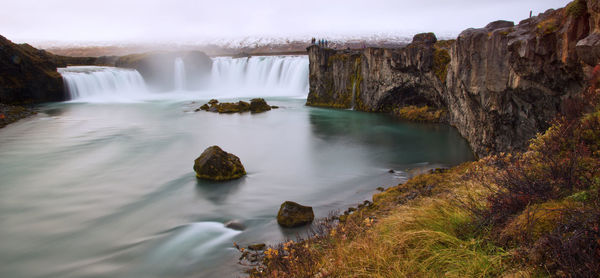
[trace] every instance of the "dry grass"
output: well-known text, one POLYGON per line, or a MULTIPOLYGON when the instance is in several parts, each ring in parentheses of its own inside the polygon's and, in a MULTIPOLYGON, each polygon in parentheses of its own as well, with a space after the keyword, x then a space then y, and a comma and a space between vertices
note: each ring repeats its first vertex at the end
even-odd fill
POLYGON ((394 110, 393 113, 398 118, 416 122, 420 122, 437 123, 445 121, 446 111, 438 109, 431 108, 427 106, 423 106, 419 107, 415 106, 406 106, 394 110))
POLYGON ((407 182, 374 195, 373 202, 341 217, 339 222, 331 218, 317 225, 313 237, 273 247, 263 254, 263 259, 251 271, 251 275, 257 277, 549 277, 597 277, 600 269, 600 110, 597 105, 600 91, 593 88, 568 104, 565 112, 545 134, 537 135, 526 153, 491 156, 447 170, 437 171, 415 177, 407 182))

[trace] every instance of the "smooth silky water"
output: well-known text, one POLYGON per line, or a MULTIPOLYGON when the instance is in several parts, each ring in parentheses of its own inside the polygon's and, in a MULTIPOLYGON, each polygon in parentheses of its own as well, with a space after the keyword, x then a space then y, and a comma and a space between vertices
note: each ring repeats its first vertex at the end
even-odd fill
POLYGON ((238 251, 233 248, 233 241, 243 245, 263 242, 273 244, 306 232, 305 228, 281 229, 275 219, 280 204, 286 199, 313 206, 317 217, 326 217, 331 211, 342 210, 370 198, 379 186, 392 186, 404 181, 411 173, 431 168, 452 166, 474 158, 467 144, 453 128, 442 125, 414 124, 396 121, 388 116, 350 111, 306 107, 307 73, 306 58, 270 58, 271 66, 260 65, 264 72, 227 73, 228 70, 240 70, 235 59, 216 61, 212 80, 239 80, 237 88, 217 86, 216 81, 206 91, 192 92, 147 93, 136 72, 109 68, 73 68, 62 70, 71 90, 79 90, 80 96, 69 102, 42 105, 38 115, 0 129, 0 277, 242 277, 243 266, 237 265, 238 251), (197 181, 192 169, 194 160, 207 146, 216 145, 239 156, 248 173, 243 179, 227 182, 197 181), (259 114, 221 114, 193 111, 211 97, 226 96, 231 100, 247 100, 252 96, 261 96, 261 83, 247 77, 251 73, 262 79, 268 103, 282 108, 259 114), (247 227, 243 232, 224 228, 223 222, 240 219, 247 227), (285 63, 296 63, 300 69, 288 69, 289 73, 302 75, 282 81, 285 63))

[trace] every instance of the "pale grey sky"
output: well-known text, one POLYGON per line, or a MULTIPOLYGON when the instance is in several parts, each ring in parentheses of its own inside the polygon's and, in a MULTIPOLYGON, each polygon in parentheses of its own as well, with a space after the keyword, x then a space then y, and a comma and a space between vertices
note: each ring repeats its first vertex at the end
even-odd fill
POLYGON ((203 0, 103 0, 99 1, 75 0, 0 0, 0 34, 16 42, 57 41, 71 42, 80 41, 107 41, 140 42, 192 41, 213 38, 265 37, 274 36, 284 37, 323 36, 330 34, 365 35, 373 33, 389 33, 410 35, 419 32, 431 31, 441 34, 455 35, 468 27, 482 27, 491 21, 503 19, 517 22, 528 17, 530 9, 536 14, 551 8, 563 7, 570 1, 566 0, 420 0, 299 0, 295 1, 273 0, 238 1, 230 0, 207 1, 203 0))

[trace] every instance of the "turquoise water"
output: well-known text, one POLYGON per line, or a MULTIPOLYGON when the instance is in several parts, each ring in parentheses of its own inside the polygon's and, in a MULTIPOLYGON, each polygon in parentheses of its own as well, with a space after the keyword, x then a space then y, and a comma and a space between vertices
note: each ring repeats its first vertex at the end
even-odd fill
POLYGON ((259 114, 239 114, 227 115, 192 111, 204 102, 158 100, 129 103, 61 103, 42 106, 40 114, 0 130, 0 277, 240 277, 242 267, 237 264, 238 252, 231 247, 234 241, 242 245, 259 242, 274 243, 304 232, 303 228, 290 230, 279 228, 275 219, 280 204, 287 199, 314 207, 317 218, 369 199, 378 186, 392 186, 404 181, 412 171, 452 166, 473 158, 467 142, 449 126, 403 123, 384 115, 306 107, 303 99, 274 98, 267 101, 282 108, 259 114), (216 183, 196 180, 192 168, 194 159, 207 147, 216 145, 239 156, 249 174, 237 181, 216 183), (223 223, 230 220, 241 220, 248 228, 241 232, 224 228, 223 223), (387 173, 392 168, 398 173, 387 173))

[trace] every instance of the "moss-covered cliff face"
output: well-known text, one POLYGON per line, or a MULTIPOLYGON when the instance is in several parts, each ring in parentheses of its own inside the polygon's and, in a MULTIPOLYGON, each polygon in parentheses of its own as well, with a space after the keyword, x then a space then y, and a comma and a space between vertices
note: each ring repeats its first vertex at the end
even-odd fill
POLYGON ((28 45, 18 45, 13 43, 0 35, 0 103, 12 104, 23 103, 29 103, 49 101, 59 101, 65 98, 62 78, 56 70, 57 66, 51 55, 43 51, 40 51, 28 45))
MULTIPOLYGON (((435 72, 434 66, 445 69, 448 62, 442 65, 434 64, 437 49, 435 35, 428 33, 416 35, 412 43, 405 48, 399 49, 369 48, 362 50, 347 50, 339 51, 313 46, 308 48, 310 64, 310 93, 307 100, 307 105, 341 108, 353 108, 357 110, 373 112, 390 112, 398 106, 413 105, 428 105, 436 107, 443 106, 443 100, 438 97, 443 89, 443 84, 435 72)), ((447 50, 441 49, 439 51, 447 54, 447 50)))
POLYGON ((207 78, 212 68, 212 60, 205 53, 198 51, 185 51, 183 52, 163 52, 135 54, 120 57, 115 63, 115 66, 119 67, 136 69, 143 77, 149 87, 156 91, 162 91, 173 90, 175 82, 174 76, 175 66, 175 60, 180 57, 183 62, 186 80, 185 89, 199 89, 207 83, 205 77, 207 78))
POLYGON ((544 131, 557 113, 561 112, 569 98, 581 91, 583 84, 600 60, 600 6, 597 1, 577 0, 564 9, 552 10, 526 20, 515 26, 512 22, 500 21, 494 22, 481 29, 470 29, 463 31, 455 41, 437 41, 432 33, 416 35, 411 44, 401 49, 383 49, 369 48, 354 52, 325 49, 314 46, 309 47, 310 73, 310 91, 307 104, 312 105, 347 108, 348 84, 351 76, 358 76, 359 85, 355 91, 355 109, 363 111, 386 112, 410 105, 427 106, 448 111, 448 119, 470 143, 475 153, 480 156, 503 151, 522 150, 536 133, 544 131), (361 63, 359 71, 347 64, 335 66, 332 56, 337 60, 352 59, 361 63))
POLYGON ((315 92, 308 95, 307 101, 307 105, 316 106, 342 108, 346 109, 356 106, 356 97, 360 91, 360 74, 361 54, 357 51, 336 51, 331 49, 323 48, 313 45, 308 50, 310 63, 309 68, 310 92, 315 92))
POLYGON ((56 71, 57 67, 65 67, 71 65, 112 65, 117 57, 70 57, 54 55, 43 50, 39 50, 27 44, 15 44, 0 35, 0 103, 11 104, 39 103, 43 102, 58 101, 66 100, 63 81, 61 75, 56 71))

